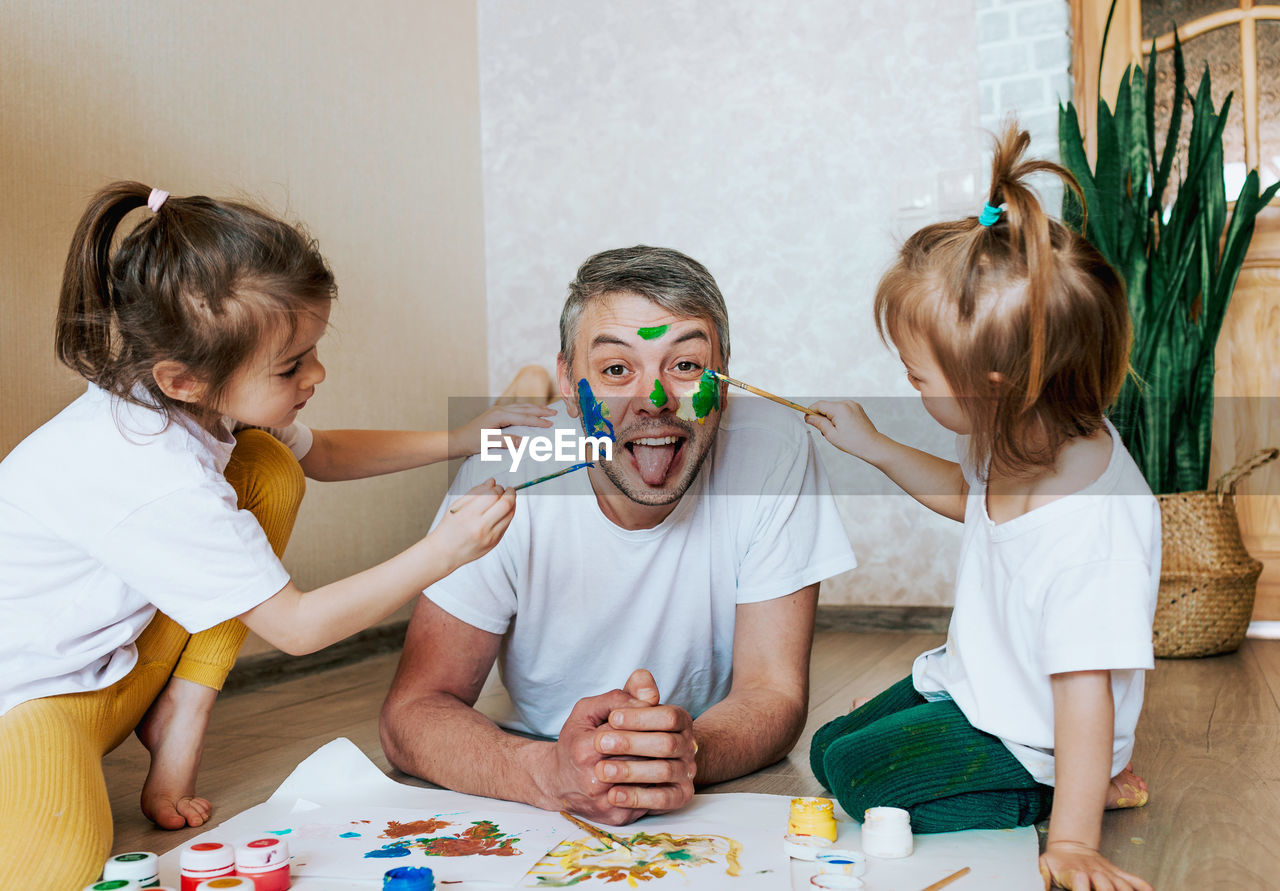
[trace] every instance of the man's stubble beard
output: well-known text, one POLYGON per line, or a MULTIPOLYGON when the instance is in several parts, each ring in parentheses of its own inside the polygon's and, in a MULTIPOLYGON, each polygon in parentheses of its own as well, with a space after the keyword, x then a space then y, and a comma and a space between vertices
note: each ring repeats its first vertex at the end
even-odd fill
MULTIPOLYGON (((656 490, 649 488, 641 490, 636 488, 632 480, 613 464, 618 461, 630 460, 630 456, 615 455, 614 460, 599 463, 606 476, 622 494, 635 503, 646 506, 665 506, 678 501, 692 485, 708 455, 714 446, 719 426, 718 416, 714 429, 710 430, 704 442, 699 440, 697 432, 707 432, 704 425, 693 422, 680 422, 676 423, 686 434, 685 449, 691 449, 697 442, 700 449, 691 462, 686 455, 685 467, 680 478, 674 486, 656 490)), ((624 431, 619 431, 619 437, 631 437, 638 425, 634 425, 624 431)))

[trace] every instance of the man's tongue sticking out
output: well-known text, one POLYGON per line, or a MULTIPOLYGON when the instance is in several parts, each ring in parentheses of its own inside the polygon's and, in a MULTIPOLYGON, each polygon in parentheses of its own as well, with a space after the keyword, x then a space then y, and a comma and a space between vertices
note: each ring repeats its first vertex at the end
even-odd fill
POLYGON ((641 477, 648 486, 661 486, 665 481, 679 444, 675 443, 660 445, 645 445, 635 441, 632 445, 632 449, 641 477))

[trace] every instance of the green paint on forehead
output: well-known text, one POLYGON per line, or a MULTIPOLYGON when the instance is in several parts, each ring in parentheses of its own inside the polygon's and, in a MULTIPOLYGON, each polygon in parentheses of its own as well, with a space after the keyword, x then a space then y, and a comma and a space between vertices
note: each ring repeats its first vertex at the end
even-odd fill
POLYGON ((662 337, 669 329, 670 325, 660 325, 662 326, 647 327, 641 328, 637 330, 637 334, 644 340, 652 340, 662 337))
POLYGON ((649 396, 650 402, 656 407, 660 408, 667 403, 668 398, 660 379, 655 379, 653 390, 649 396))

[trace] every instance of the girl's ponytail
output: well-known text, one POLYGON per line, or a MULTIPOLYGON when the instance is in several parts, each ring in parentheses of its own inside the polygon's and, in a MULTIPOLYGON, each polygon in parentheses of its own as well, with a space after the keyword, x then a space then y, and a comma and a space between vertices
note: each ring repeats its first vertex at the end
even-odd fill
POLYGON ((151 190, 138 182, 117 182, 98 192, 82 216, 73 236, 65 267, 56 322, 56 352, 58 359, 88 380, 100 383, 112 377, 111 368, 116 358, 116 299, 111 280, 111 249, 118 226, 127 214, 145 205, 151 190))
MULTIPOLYGON (((996 223, 980 227, 971 255, 968 280, 977 283, 980 258, 991 254, 986 239, 995 237, 992 227, 1003 224, 1013 258, 1025 273, 1028 332, 1028 369, 1021 409, 1026 410, 1036 403, 1043 390, 1046 374, 1047 303, 1060 274, 1059 257, 1054 249, 1051 220, 1027 181, 1034 174, 1047 173, 1058 177, 1083 200, 1081 190, 1075 178, 1062 166, 1048 161, 1023 158, 1031 142, 1030 132, 1020 129, 1015 120, 1009 120, 995 146, 988 203, 992 207, 1003 208, 996 223)), ((977 299, 973 292, 967 295, 969 302, 977 299)))

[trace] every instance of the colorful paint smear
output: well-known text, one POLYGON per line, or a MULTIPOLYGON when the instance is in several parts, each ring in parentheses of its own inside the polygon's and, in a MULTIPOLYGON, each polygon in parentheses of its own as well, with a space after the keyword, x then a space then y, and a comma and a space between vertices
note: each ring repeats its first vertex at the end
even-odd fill
POLYGON ((660 325, 662 326, 644 327, 637 330, 638 336, 645 340, 651 340, 659 338, 667 332, 670 326, 668 325, 660 325))
MULTIPOLYGON (((515 847, 521 838, 502 832, 493 821, 482 820, 473 822, 470 827, 455 835, 428 837, 404 838, 364 854, 364 858, 388 859, 408 856, 417 849, 429 857, 458 857, 478 855, 501 856, 519 856, 522 852, 515 847)), ((398 838, 398 836, 383 834, 383 838, 398 838)), ((392 824, 388 824, 388 832, 392 831, 392 824)), ((442 821, 422 821, 432 823, 442 821)))
POLYGON ((609 420, 609 411, 607 406, 595 397, 586 379, 581 379, 578 383, 578 397, 579 407, 582 414, 582 422, 584 430, 588 436, 606 436, 611 440, 615 438, 613 425, 609 420))
POLYGON ((421 820, 404 823, 393 821, 388 822, 386 830, 377 837, 381 838, 398 839, 410 835, 431 834, 449 825, 451 821, 435 818, 421 820))
POLYGON ((660 379, 655 379, 654 384, 654 388, 649 397, 650 402, 656 407, 660 408, 667 403, 668 398, 660 379))
POLYGON ((696 420, 703 424, 707 415, 720 408, 720 384, 713 369, 704 369, 696 387, 685 393, 676 416, 688 421, 696 420))
POLYGON ((633 888, 639 883, 663 878, 670 873, 686 876, 686 870, 724 863, 727 876, 739 876, 742 844, 734 839, 717 835, 676 836, 666 833, 640 833, 618 839, 631 847, 612 845, 591 836, 562 842, 545 856, 529 873, 536 887, 570 887, 594 880, 604 883, 624 882, 633 888))

